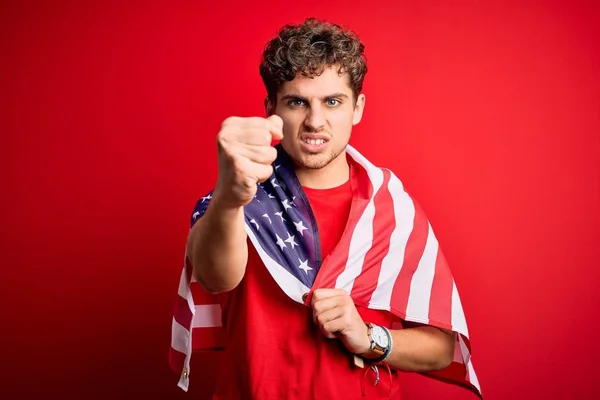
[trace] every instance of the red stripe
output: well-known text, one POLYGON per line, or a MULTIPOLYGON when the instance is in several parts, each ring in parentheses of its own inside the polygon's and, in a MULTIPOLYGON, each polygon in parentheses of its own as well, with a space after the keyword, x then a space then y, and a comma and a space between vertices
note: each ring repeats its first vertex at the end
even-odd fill
POLYGON ((174 317, 175 321, 184 327, 189 330, 191 327, 191 323, 193 314, 189 307, 187 300, 181 297, 182 296, 178 296, 175 302, 174 317))
POLYGON ((226 330, 222 327, 202 327, 192 329, 192 351, 220 349, 224 347, 226 342, 226 330))
POLYGON ((411 281, 414 274, 423 255, 427 240, 429 228, 429 224, 424 214, 417 203, 413 201, 415 209, 415 214, 413 222, 413 228, 409 236, 406 247, 402 267, 395 282, 390 303, 392 311, 404 319, 406 312, 410 290, 411 281))
POLYGON ((198 305, 209 304, 219 304, 219 299, 220 299, 219 295, 212 294, 206 291, 198 282, 193 282, 189 285, 192 296, 194 304, 198 305))
POLYGON ((429 308, 429 322, 435 325, 440 323, 447 324, 452 322, 452 302, 453 280, 450 270, 444 257, 442 251, 438 248, 436 260, 434 277, 431 290, 431 294, 429 308))
POLYGON ((373 240, 370 248, 365 256, 362 272, 355 280, 352 291, 352 296, 357 302, 368 304, 370 301, 373 293, 377 287, 383 259, 387 254, 389 250, 391 236, 396 226, 396 221, 393 206, 393 200, 388 186, 391 174, 388 170, 383 170, 384 180, 381 188, 374 197, 375 212, 373 223, 373 240))
MULTIPOLYGON (((312 288, 329 288, 334 287, 338 276, 344 271, 348 258, 349 249, 353 233, 360 218, 366 208, 373 193, 373 187, 365 169, 350 157, 347 158, 351 166, 351 184, 356 193, 353 197, 349 217, 343 235, 333 251, 324 261, 320 268, 312 288)), ((307 299, 309 302, 310 296, 307 299)))
POLYGON ((475 386, 471 383, 469 374, 465 364, 453 362, 450 366, 443 370, 426 372, 422 373, 422 375, 447 383, 455 384, 471 391, 481 399, 482 395, 475 386))

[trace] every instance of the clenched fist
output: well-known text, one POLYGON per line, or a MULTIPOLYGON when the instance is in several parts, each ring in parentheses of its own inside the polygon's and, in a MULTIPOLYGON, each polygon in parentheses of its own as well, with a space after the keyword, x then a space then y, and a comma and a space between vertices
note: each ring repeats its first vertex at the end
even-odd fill
POLYGON ((282 138, 283 121, 279 116, 273 115, 268 118, 252 117, 247 118, 235 117, 227 118, 222 124, 221 129, 217 137, 218 159, 219 170, 217 183, 215 187, 214 197, 219 199, 220 204, 229 208, 239 208, 249 203, 255 196, 257 189, 257 183, 267 180, 273 173, 272 164, 277 156, 277 151, 271 144, 273 140, 278 140, 282 138))
POLYGON ((344 290, 338 289, 318 289, 314 291, 311 302, 311 306, 313 311, 313 319, 325 337, 332 339, 340 339, 348 350, 354 354, 362 354, 367 352, 370 348, 370 340, 368 336, 368 329, 357 310, 353 300, 344 290))

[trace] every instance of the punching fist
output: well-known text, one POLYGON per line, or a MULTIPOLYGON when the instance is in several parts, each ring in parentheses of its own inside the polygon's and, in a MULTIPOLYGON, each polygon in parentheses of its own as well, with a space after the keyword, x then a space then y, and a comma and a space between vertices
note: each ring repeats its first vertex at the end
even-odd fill
POLYGON ((218 159, 219 173, 214 193, 214 197, 219 199, 219 203, 226 207, 237 208, 244 206, 254 198, 257 190, 257 183, 267 180, 273 173, 272 164, 277 156, 277 151, 271 144, 273 140, 278 140, 282 138, 283 121, 279 116, 273 115, 268 118, 252 117, 247 118, 235 117, 227 118, 222 124, 221 129, 217 137, 218 159))

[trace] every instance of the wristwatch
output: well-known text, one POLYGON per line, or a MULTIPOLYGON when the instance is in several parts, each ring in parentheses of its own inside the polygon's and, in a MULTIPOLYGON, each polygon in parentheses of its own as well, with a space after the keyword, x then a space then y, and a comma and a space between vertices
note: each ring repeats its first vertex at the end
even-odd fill
POLYGON ((371 343, 370 350, 360 355, 364 359, 371 362, 379 362, 385 360, 391 352, 393 344, 391 335, 388 329, 384 327, 370 323, 366 323, 368 329, 367 333, 371 343))

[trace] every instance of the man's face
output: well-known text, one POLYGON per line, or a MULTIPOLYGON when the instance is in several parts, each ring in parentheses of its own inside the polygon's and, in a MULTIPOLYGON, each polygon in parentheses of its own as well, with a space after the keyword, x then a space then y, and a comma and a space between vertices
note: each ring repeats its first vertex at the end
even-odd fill
POLYGON ((340 156, 345 156, 345 148, 349 141, 353 125, 361 121, 365 100, 364 95, 360 94, 355 105, 347 74, 339 76, 337 66, 325 68, 321 75, 313 78, 308 78, 298 74, 293 81, 285 82, 279 90, 276 107, 267 106, 269 110, 281 117, 284 123, 282 145, 285 150, 300 168, 321 169, 340 156))

